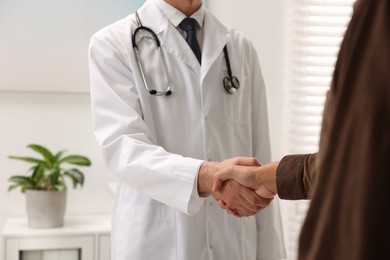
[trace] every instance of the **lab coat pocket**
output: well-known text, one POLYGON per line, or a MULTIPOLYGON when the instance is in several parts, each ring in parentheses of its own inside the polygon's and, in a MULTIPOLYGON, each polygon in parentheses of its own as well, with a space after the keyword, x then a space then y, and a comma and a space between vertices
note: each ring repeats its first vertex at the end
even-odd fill
POLYGON ((164 205, 150 205, 146 206, 130 205, 124 205, 118 209, 114 223, 114 239, 113 243, 116 250, 116 256, 121 256, 114 259, 146 259, 151 260, 156 259, 163 259, 176 260, 176 240, 175 211, 171 208, 164 205))
POLYGON ((245 124, 249 124, 251 120, 251 105, 252 103, 250 94, 250 90, 246 88, 245 83, 246 85, 246 79, 241 77, 240 82, 240 88, 236 90, 234 94, 230 94, 225 91, 223 99, 224 112, 226 119, 232 123, 245 124))

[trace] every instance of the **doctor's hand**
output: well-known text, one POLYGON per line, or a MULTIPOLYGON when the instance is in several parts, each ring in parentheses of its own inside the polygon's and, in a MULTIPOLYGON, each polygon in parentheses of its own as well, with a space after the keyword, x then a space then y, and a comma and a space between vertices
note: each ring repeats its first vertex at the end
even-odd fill
POLYGON ((256 213, 270 203, 271 199, 257 196, 254 190, 243 186, 234 181, 227 181, 219 185, 219 189, 214 191, 212 189, 214 181, 214 174, 223 169, 225 169, 227 173, 232 168, 236 166, 255 167, 261 166, 260 164, 255 158, 238 157, 218 162, 207 162, 203 163, 200 169, 198 177, 198 191, 200 195, 204 197, 212 194, 214 198, 220 201, 220 204, 224 204, 229 207, 225 209, 231 209, 230 213, 237 216, 249 216, 256 213))
POLYGON ((237 217, 241 217, 250 216, 255 214, 266 207, 270 204, 273 198, 263 198, 257 195, 254 190, 246 187, 233 180, 226 180, 223 184, 218 191, 212 191, 211 193, 213 197, 217 200, 222 208, 226 209, 227 212, 237 217))
MULTIPOLYGON (((214 174, 214 180, 213 191, 217 192, 224 189, 223 187, 227 180, 234 180, 242 185, 254 190, 258 196, 264 199, 271 199, 277 194, 276 181, 276 170, 278 166, 279 162, 274 162, 263 166, 246 167, 235 165, 223 168, 221 170, 214 174)), ((225 209, 231 214, 235 215, 234 209, 230 207, 226 201, 220 201, 220 206, 225 209)))

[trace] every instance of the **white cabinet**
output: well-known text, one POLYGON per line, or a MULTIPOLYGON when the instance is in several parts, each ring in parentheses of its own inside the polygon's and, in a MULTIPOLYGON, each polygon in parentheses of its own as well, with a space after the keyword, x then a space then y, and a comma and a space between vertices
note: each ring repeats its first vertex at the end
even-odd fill
POLYGON ((65 217, 64 226, 60 228, 42 229, 32 229, 28 227, 27 218, 9 218, 6 223, 2 231, 2 244, 3 260, 110 260, 110 216, 98 216, 71 216, 65 217))

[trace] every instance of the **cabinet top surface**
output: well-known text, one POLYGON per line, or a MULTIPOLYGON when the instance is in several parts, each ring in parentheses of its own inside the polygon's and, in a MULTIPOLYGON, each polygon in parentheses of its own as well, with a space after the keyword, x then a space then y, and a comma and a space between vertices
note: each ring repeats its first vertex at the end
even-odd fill
POLYGON ((93 215, 89 216, 65 216, 64 223, 64 227, 43 229, 31 228, 28 227, 28 221, 26 217, 22 217, 8 218, 6 223, 1 233, 3 237, 39 237, 43 236, 86 235, 94 235, 98 234, 102 235, 106 235, 110 234, 111 219, 109 215, 93 215))

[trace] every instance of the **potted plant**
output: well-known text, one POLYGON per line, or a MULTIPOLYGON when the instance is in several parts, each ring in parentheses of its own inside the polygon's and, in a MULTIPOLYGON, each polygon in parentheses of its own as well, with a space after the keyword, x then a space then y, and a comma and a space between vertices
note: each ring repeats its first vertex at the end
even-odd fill
POLYGON ((10 156, 8 158, 23 161, 32 165, 29 170, 29 175, 25 176, 19 175, 11 176, 9 181, 13 183, 9 186, 9 191, 20 188, 22 192, 26 194, 26 204, 29 226, 33 228, 50 228, 63 226, 64 215, 66 207, 66 193, 67 189, 66 178, 70 179, 75 189, 78 185, 83 186, 84 182, 84 175, 79 169, 75 168, 68 169, 63 167, 66 164, 84 166, 90 166, 91 162, 87 157, 79 155, 69 155, 65 156, 65 149, 54 154, 46 148, 40 145, 35 144, 31 144, 26 147, 38 153, 41 158, 10 156))

